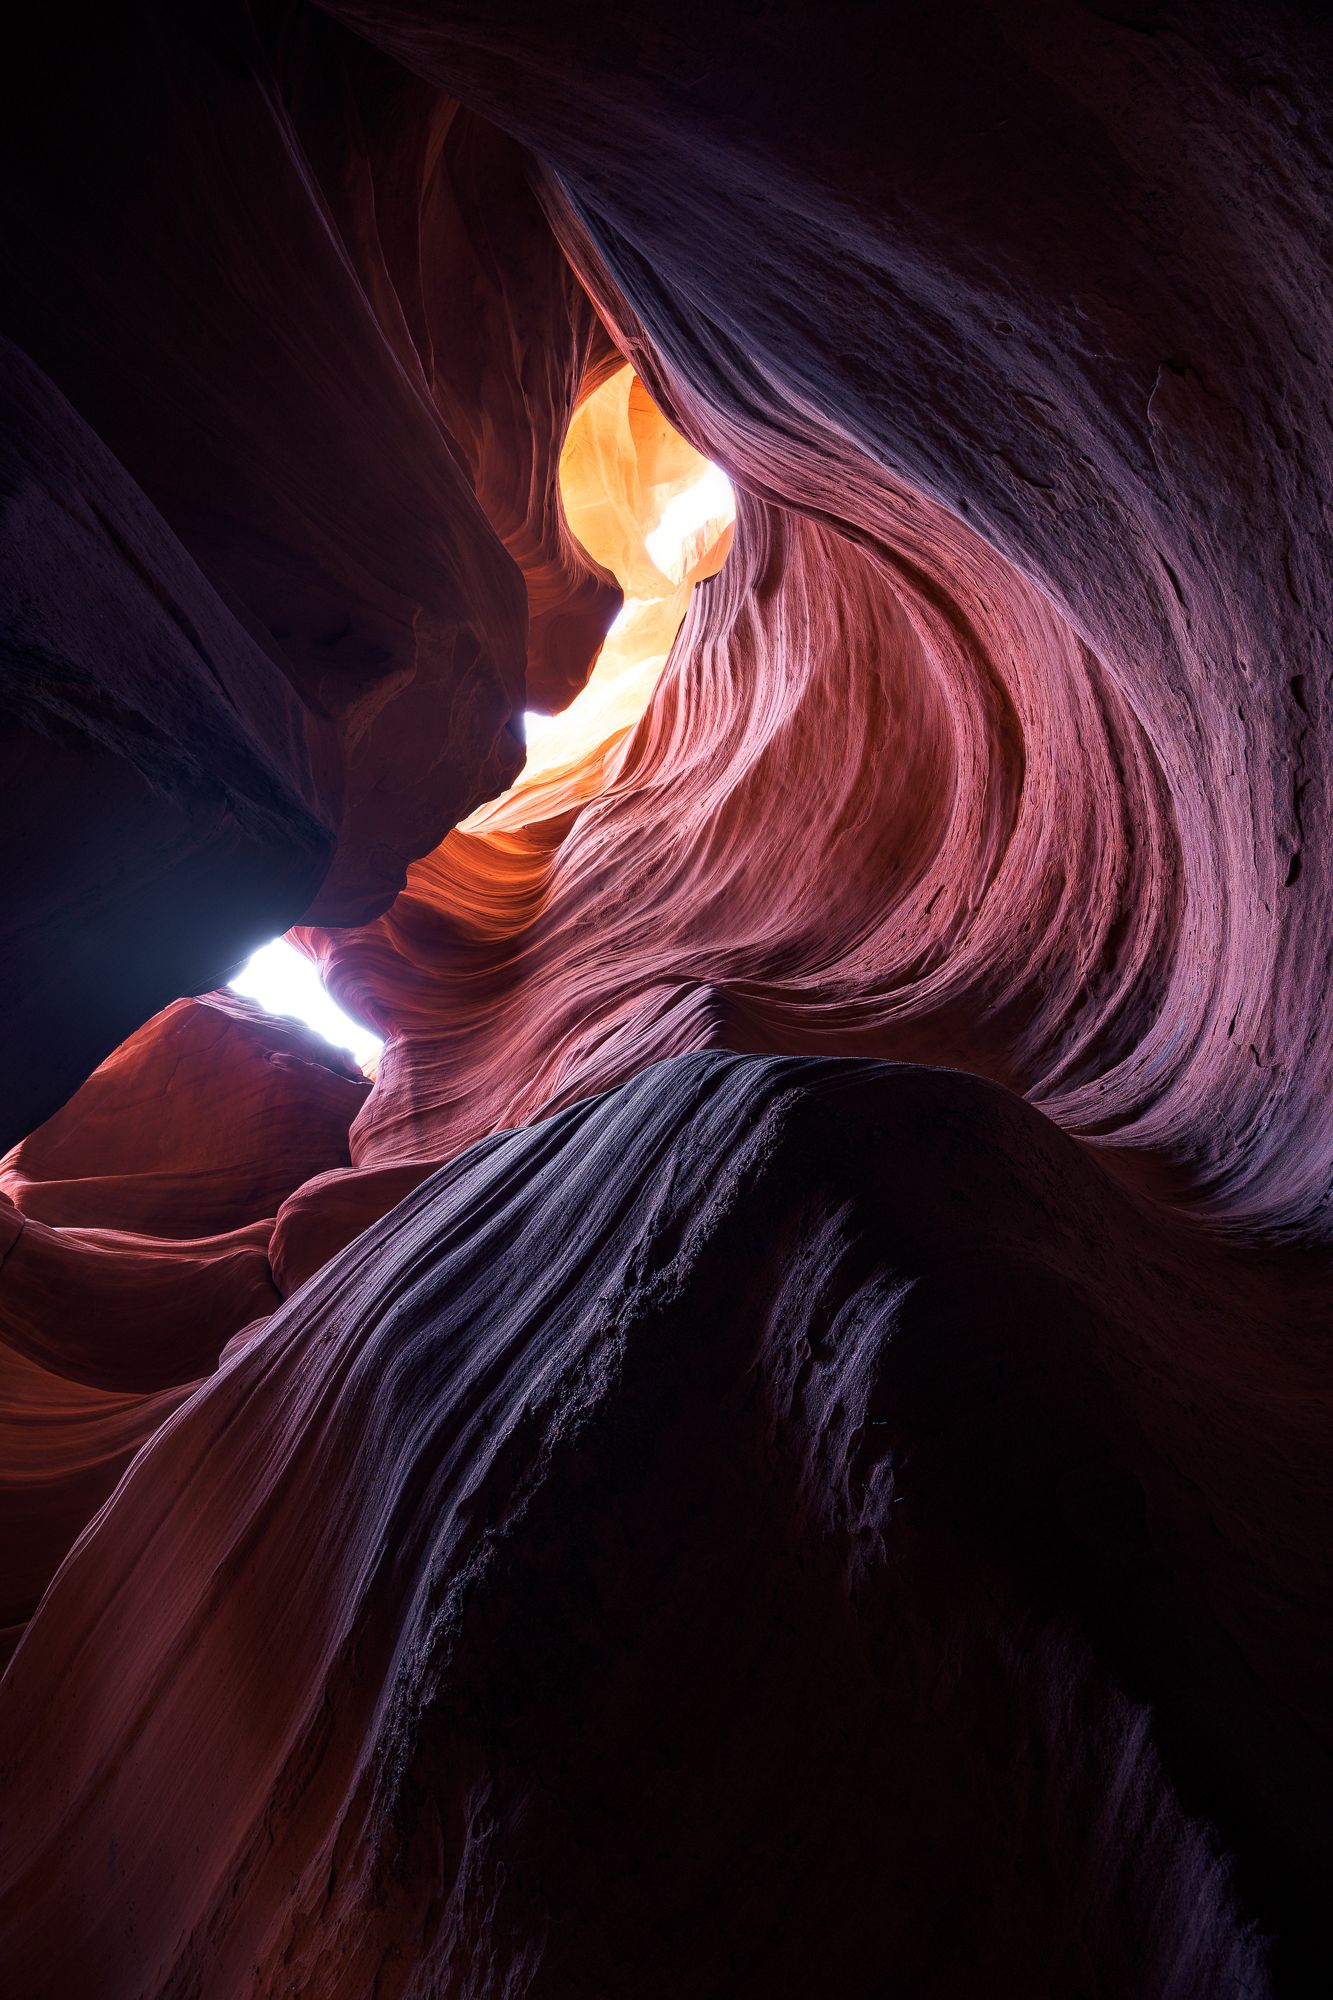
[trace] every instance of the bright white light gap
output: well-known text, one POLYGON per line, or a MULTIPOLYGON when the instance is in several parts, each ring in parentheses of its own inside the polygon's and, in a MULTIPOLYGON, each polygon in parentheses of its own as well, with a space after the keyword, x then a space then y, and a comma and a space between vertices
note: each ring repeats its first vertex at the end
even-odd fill
POLYGON ((342 1010, 324 988, 315 964, 281 936, 258 948, 230 983, 232 990, 257 1001, 267 1012, 301 1021, 333 1045, 347 1050, 360 1067, 380 1055, 383 1041, 342 1010))

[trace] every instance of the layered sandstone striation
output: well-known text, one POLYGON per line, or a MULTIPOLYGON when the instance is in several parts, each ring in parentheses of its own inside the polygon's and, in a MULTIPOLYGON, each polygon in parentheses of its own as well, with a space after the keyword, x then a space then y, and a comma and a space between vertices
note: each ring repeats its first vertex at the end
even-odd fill
POLYGON ((281 1024, 230 993, 172 1004, 109 1057, 58 1114, 0 1160, 0 1624, 15 1639, 62 1557, 114 1487, 137 1449, 216 1362, 237 1331, 270 1315, 279 1302, 269 1255, 276 1216, 284 1200, 312 1176, 349 1164, 347 1132, 369 1088, 350 1061, 295 1023, 281 1024))
POLYGON ((25 1994, 501 1994, 1317 1995, 1333 1859, 1330 1310, 1326 631, 1332 47, 1314 19, 1278 5, 1093 9, 1057 0, 878 11, 342 0, 131 15, 48 52, 16 182, 11 601, 13 806, 12 1149, 0 1175, 0 1628, 0 1956, 25 1994), (310 1035, 207 988, 253 939, 291 922, 337 999, 386 1038, 373 1086, 310 1035), (665 526, 713 461, 739 495, 669 552, 665 526), (520 775, 520 709, 565 711, 520 775))
POLYGON ((29 1990, 80 1990, 111 1964, 133 1989, 353 1993, 389 1976, 398 1992, 879 1991, 886 1966, 906 1965, 914 1993, 1262 1991, 1259 1956, 1205 1832, 1185 1815, 1107 1642, 1208 1694, 1192 1723, 1210 1743, 1243 1713, 1268 1784, 1310 1783, 1290 1711, 1257 1705, 1212 1601, 1223 1576, 1238 1621, 1272 1586, 1268 1558, 1226 1514, 1183 1589, 1177 1554, 1196 1545, 1199 1487, 1247 1311, 1221 1271, 1210 1291, 1077 1146, 1007 1093, 960 1075, 894 1066, 705 1056, 669 1061, 611 1093, 472 1148, 357 1240, 184 1406, 135 1463, 102 1526, 65 1565, 3 1684, 8 1713, 40 1709, 60 1756, 10 1767, 11 1959, 29 1990), (188 1843, 159 1804, 165 1769, 197 1799, 188 1843))

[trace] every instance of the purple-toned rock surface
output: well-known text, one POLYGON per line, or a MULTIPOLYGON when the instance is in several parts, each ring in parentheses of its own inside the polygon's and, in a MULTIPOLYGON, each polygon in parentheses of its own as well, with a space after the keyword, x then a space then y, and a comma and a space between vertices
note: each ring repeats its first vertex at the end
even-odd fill
POLYGON ((1333 29, 1280 1, 947 0, 926 9, 474 0, 212 0, 45 26, 6 132, 3 801, 9 898, 0 929, 0 1646, 0 1967, 33 2000, 722 1995, 1323 2000, 1333 1868, 1333 1469, 1328 715, 1333 29), (213 991, 249 946, 289 926, 344 1004, 385 1038, 373 1085, 304 1031, 213 991), (589 685, 582 738, 518 784, 520 712, 570 704, 624 597, 598 669, 633 670, 641 711, 589 685), (731 475, 738 509, 660 541, 699 452, 731 475))

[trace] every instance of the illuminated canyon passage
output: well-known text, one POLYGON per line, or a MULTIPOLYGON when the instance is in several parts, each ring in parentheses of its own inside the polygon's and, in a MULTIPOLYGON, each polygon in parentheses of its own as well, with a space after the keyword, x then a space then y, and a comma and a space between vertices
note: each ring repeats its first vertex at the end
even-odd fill
POLYGON ((4 122, 4 951, 0 980, 0 1992, 17 2000, 862 2000, 1289 2000, 1333 1991, 1333 1365, 1329 636, 1333 629, 1333 33, 1319 8, 1268 0, 935 0, 931 6, 617 0, 134 0, 31 22, 4 122), (288 1017, 293 968, 328 1015, 288 1017))

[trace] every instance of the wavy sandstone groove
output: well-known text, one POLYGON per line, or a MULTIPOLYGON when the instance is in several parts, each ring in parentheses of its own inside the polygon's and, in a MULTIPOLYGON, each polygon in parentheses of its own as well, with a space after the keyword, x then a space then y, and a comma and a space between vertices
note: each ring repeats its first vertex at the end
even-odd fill
POLYGON ((1005 1995, 1188 2000, 1323 1992, 1333 1844, 1329 1201, 1333 1188, 1326 742, 1333 45, 1314 18, 1276 4, 759 9, 378 0, 157 8, 144 1, 71 43, 52 26, 10 128, 5 513, 7 823, 0 1266, 0 1968, 29 1996, 1005 1995), (315 1036, 214 988, 252 943, 288 924, 342 1003, 385 1038, 373 1085, 315 1036), (667 529, 711 460, 737 489, 669 551, 667 529), (565 711, 521 773, 522 711, 565 711))

